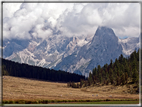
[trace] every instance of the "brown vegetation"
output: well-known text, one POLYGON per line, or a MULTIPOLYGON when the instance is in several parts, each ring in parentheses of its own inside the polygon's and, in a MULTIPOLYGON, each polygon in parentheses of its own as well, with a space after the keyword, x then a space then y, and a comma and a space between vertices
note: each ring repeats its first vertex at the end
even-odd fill
POLYGON ((8 76, 4 76, 3 79, 3 100, 45 100, 82 100, 89 99, 87 100, 104 99, 139 99, 139 94, 132 94, 129 92, 134 90, 133 85, 115 86, 111 85, 97 86, 92 86, 81 88, 75 88, 67 87, 67 84, 65 83, 49 82, 33 80, 20 78, 8 76))

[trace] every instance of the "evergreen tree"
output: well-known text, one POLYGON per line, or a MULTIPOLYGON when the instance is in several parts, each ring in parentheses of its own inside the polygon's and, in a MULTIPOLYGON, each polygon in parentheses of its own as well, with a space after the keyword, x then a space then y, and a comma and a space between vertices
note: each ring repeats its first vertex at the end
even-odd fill
POLYGON ((123 56, 122 53, 119 57, 119 62, 120 64, 123 60, 123 56))
POLYGON ((98 71, 96 72, 100 73, 101 69, 101 67, 102 66, 98 65, 98 71))
POLYGON ((96 84, 97 82, 97 77, 95 76, 93 76, 93 84, 96 84))
POLYGON ((116 85, 120 85, 121 84, 120 77, 118 75, 116 78, 116 85))
POLYGON ((129 73, 125 72, 125 82, 127 85, 128 81, 128 74, 129 73))
POLYGON ((109 83, 109 79, 107 79, 105 84, 108 85, 109 83))
POLYGON ((111 58, 110 67, 111 68, 113 68, 113 62, 111 58))
POLYGON ((102 77, 105 78, 105 72, 106 71, 102 70, 102 77))
POLYGON ((88 80, 89 86, 92 84, 93 84, 93 80, 91 72, 90 71, 88 80))
POLYGON ((96 66, 94 70, 93 68, 93 75, 96 76, 97 74, 97 69, 96 66))
POLYGON ((6 69, 5 65, 3 65, 2 68, 2 75, 9 75, 9 74, 6 69))
POLYGON ((121 76, 121 82, 123 86, 125 83, 125 77, 124 72, 121 76))
POLYGON ((133 69, 132 82, 137 83, 138 83, 138 79, 139 81, 138 76, 138 70, 137 72, 136 68, 133 69))
POLYGON ((114 84, 114 78, 112 74, 110 77, 110 80, 111 84, 114 84))

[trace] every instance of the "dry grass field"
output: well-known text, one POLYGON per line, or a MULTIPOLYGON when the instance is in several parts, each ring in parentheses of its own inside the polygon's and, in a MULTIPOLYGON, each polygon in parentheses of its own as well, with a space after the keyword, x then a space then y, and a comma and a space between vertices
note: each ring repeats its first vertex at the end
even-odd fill
POLYGON ((139 99, 139 94, 133 94, 127 93, 128 89, 126 86, 119 86, 115 87, 111 85, 106 86, 102 86, 98 87, 97 86, 93 87, 81 88, 69 88, 66 83, 61 83, 51 82, 39 81, 30 79, 18 78, 19 77, 4 76, 3 79, 3 100, 82 100, 89 99, 87 100, 102 99, 139 99))

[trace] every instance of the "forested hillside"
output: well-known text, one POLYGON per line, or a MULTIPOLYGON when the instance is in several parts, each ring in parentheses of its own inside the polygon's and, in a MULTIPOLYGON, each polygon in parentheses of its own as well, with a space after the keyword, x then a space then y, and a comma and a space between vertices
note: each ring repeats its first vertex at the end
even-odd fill
POLYGON ((89 76, 87 80, 82 80, 80 81, 80 85, 76 85, 73 83, 68 83, 68 86, 75 87, 73 88, 78 88, 78 86, 83 87, 95 85, 99 84, 104 85, 112 84, 113 85, 124 85, 129 83, 132 84, 136 84, 138 88, 139 84, 138 85, 139 81, 139 50, 138 52, 134 51, 128 58, 124 58, 122 54, 121 54, 117 60, 116 58, 114 63, 111 59, 109 66, 108 64, 106 64, 103 66, 102 67, 99 65, 92 70, 93 71, 89 73, 89 76))
POLYGON ((61 82, 67 82, 71 81, 78 82, 81 80, 79 79, 85 79, 85 76, 83 76, 76 74, 68 73, 70 72, 60 71, 60 70, 58 71, 51 69, 44 68, 30 65, 26 64, 22 64, 15 62, 3 59, 2 60, 2 71, 3 75, 7 75, 11 76, 22 77, 35 79, 42 80, 52 81, 61 82))
POLYGON ((97 82, 105 84, 111 83, 112 84, 118 85, 123 84, 121 85, 127 84, 128 81, 133 80, 130 82, 137 83, 138 83, 139 79, 139 50, 138 52, 134 51, 130 56, 131 57, 125 58, 124 58, 122 54, 120 55, 118 59, 115 60, 115 62, 112 62, 112 59, 109 65, 107 64, 105 64, 102 68, 99 64, 98 67, 93 69, 92 73, 89 74, 89 76, 88 80, 90 84, 93 83, 99 83, 97 82))

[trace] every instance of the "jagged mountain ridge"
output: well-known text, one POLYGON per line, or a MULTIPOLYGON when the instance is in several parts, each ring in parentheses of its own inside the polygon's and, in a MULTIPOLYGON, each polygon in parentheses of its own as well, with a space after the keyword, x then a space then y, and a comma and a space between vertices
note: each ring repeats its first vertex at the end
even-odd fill
MULTIPOLYGON (((11 50, 10 54, 11 53, 13 52, 13 54, 12 54, 7 57, 5 56, 5 52, 9 50, 10 47, 13 42, 17 45, 13 40, 4 42, 5 46, 4 44, 4 58, 14 61, 22 63, 26 63, 28 64, 40 66, 50 68, 57 65, 55 64, 59 62, 60 62, 62 57, 65 57, 71 54, 78 49, 83 45, 84 45, 84 43, 88 42, 88 41, 82 40, 78 41, 80 40, 76 37, 59 37, 61 38, 54 37, 51 38, 51 37, 44 40, 40 40, 40 41, 34 39, 30 40, 30 42, 26 43, 29 45, 26 48, 22 47, 21 50, 11 50), (83 43, 81 42, 83 41, 83 43)), ((15 47, 14 44, 13 47, 15 47)))
POLYGON ((137 37, 130 37, 132 38, 120 39, 119 38, 119 43, 122 45, 124 56, 129 56, 135 49, 137 51, 140 45, 139 38, 137 37))
POLYGON ((118 43, 118 39, 115 35, 112 29, 105 27, 98 27, 98 28, 92 40, 93 41, 91 41, 82 47, 81 46, 80 50, 75 52, 71 55, 63 59, 62 60, 55 68, 56 70, 61 69, 70 72, 74 71, 74 73, 82 74, 86 76, 88 76, 89 72, 98 65, 104 66, 103 65, 110 62, 110 58, 111 59, 115 60, 114 59, 119 57, 119 55, 123 54, 122 51, 123 50, 121 44, 118 43))
POLYGON ((65 71, 79 74, 88 76, 88 74, 92 69, 98 65, 102 65, 110 62, 110 59, 114 59, 118 57, 121 53, 125 56, 127 56, 131 54, 134 50, 139 48, 139 38, 129 38, 122 40, 117 37, 116 36, 112 29, 107 27, 98 27, 95 34, 92 39, 91 41, 90 41, 85 38, 81 39, 77 37, 57 37, 55 36, 47 38, 43 40, 38 38, 33 38, 30 40, 21 42, 13 40, 8 41, 4 41, 3 50, 3 54, 4 58, 14 61, 22 63, 25 63, 49 68, 65 70, 65 71), (16 47, 11 49, 11 46, 16 47))

